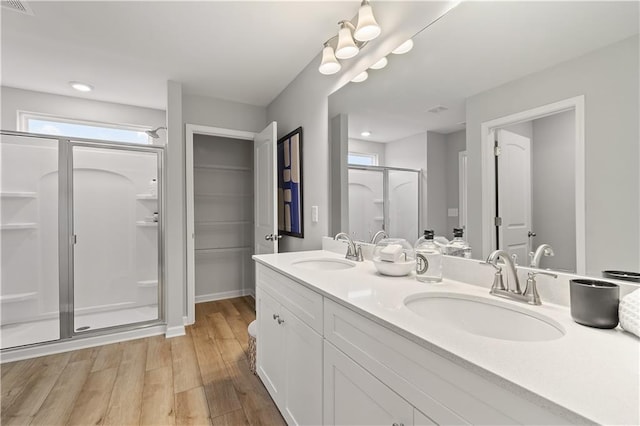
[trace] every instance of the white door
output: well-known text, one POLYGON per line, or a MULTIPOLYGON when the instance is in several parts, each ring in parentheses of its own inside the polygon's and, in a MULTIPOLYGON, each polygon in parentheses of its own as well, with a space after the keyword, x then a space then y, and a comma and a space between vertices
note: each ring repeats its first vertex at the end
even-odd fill
POLYGON ((277 157, 276 153, 277 133, 277 122, 273 122, 254 137, 254 203, 255 217, 254 224, 255 228, 254 235, 255 254, 278 253, 277 216, 277 157))
POLYGON ((504 130, 498 130, 497 135, 499 148, 497 177, 498 181, 498 215, 501 219, 502 224, 498 228, 498 236, 499 248, 504 250, 511 254, 516 254, 519 264, 524 265, 528 264, 528 235, 531 230, 531 142, 529 138, 504 130))
POLYGON ((331 425, 383 425, 387 426, 395 424, 408 426, 413 424, 414 408, 406 401, 331 344, 325 341, 324 346, 324 424, 331 425))

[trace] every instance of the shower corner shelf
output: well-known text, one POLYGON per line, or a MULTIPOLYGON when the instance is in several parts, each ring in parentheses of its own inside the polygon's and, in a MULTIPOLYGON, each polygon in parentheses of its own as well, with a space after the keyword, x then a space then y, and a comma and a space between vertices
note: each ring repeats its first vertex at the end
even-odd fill
POLYGON ((31 300, 37 298, 37 292, 29 292, 27 293, 21 293, 17 294, 5 295, 0 296, 0 302, 4 304, 5 303, 10 303, 21 302, 31 300))
POLYGON ((157 195, 149 194, 137 194, 136 197, 139 200, 156 200, 158 199, 157 195))
POLYGON ((6 191, 4 192, 0 192, 0 197, 11 198, 36 198, 37 195, 36 192, 26 192, 10 191, 6 191))
POLYGON ((37 223, 10 223, 6 224, 0 225, 0 230, 19 230, 36 229, 37 227, 37 223))
POLYGON ((137 226, 144 227, 156 227, 158 224, 158 222, 153 222, 137 221, 136 224, 137 226))

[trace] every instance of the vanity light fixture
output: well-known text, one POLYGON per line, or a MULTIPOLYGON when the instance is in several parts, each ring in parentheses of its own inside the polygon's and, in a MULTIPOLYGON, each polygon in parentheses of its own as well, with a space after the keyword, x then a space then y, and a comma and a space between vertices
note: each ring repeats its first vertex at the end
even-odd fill
POLYGON ((351 80, 351 82, 358 83, 365 81, 368 77, 368 75, 367 71, 363 71, 363 72, 359 74, 351 80))
POLYGON ((356 28, 348 21, 344 20, 339 22, 341 27, 338 34, 338 41, 337 46, 335 52, 336 57, 340 59, 347 59, 351 58, 355 56, 359 53, 359 48, 356 44, 354 39, 352 35, 352 31, 356 28))
POLYGON ((412 39, 410 39, 406 41, 402 43, 402 44, 392 51, 393 54, 403 54, 408 52, 412 49, 414 44, 412 39))
POLYGON ((386 57, 384 57, 372 65, 371 64, 370 69, 372 69, 376 70, 384 68, 388 63, 388 61, 386 57))
MULTIPOLYGON (((362 47, 369 41, 375 39, 381 32, 380 27, 376 21, 369 0, 362 0, 357 19, 356 26, 350 20, 342 20, 337 23, 340 27, 337 35, 331 38, 324 43, 321 62, 319 68, 319 72, 326 75, 336 74, 342 67, 337 59, 348 59, 357 55, 362 47)), ((360 82, 366 80, 365 76, 360 82)))
POLYGON ((319 70, 320 74, 329 75, 337 73, 341 69, 341 65, 337 60, 332 46, 327 42, 323 48, 321 65, 320 65, 319 70))
POLYGON ((380 35, 381 29, 376 21, 370 4, 368 0, 363 0, 360 8, 358 12, 358 23, 354 33, 355 39, 359 41, 369 41, 374 39, 380 35))
POLYGON ((78 91, 85 92, 89 92, 93 90, 93 86, 92 86, 88 84, 77 81, 70 81, 68 84, 74 89, 78 91))
POLYGON ((363 131, 362 133, 361 131, 361 136, 366 137, 367 137, 371 136, 371 132, 369 131, 363 131))

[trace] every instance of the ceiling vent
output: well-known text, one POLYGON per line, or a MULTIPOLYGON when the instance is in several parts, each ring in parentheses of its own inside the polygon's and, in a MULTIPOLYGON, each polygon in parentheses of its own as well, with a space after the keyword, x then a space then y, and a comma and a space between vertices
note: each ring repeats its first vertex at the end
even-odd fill
POLYGON ((426 110, 427 112, 437 114, 447 110, 449 108, 443 105, 437 105, 435 106, 430 108, 426 110))
POLYGON ((1 6, 2 8, 33 16, 34 14, 31 8, 25 1, 15 0, 1 0, 1 6))

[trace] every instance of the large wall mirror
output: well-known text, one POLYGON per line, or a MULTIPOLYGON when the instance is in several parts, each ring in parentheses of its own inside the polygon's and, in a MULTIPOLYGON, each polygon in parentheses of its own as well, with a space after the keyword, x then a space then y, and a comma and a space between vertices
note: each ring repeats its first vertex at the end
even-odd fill
POLYGON ((402 237, 414 242, 421 229, 431 229, 451 240, 453 227, 463 227, 475 259, 483 259, 498 246, 518 255, 518 265, 531 265, 530 253, 543 244, 551 245, 554 255, 541 257, 538 267, 601 277, 604 270, 640 272, 639 2, 464 2, 414 36, 414 49, 403 55, 389 55, 387 67, 370 71, 367 81, 347 84, 329 97, 332 185, 332 231, 353 229, 354 238, 365 241, 383 225, 393 234, 392 221, 405 222, 402 237), (391 203, 382 176, 372 174, 374 170, 419 170, 414 185, 405 185, 403 195, 391 203), (385 203, 393 205, 395 216, 391 216, 385 203), (406 221, 417 216, 415 227, 406 221))

